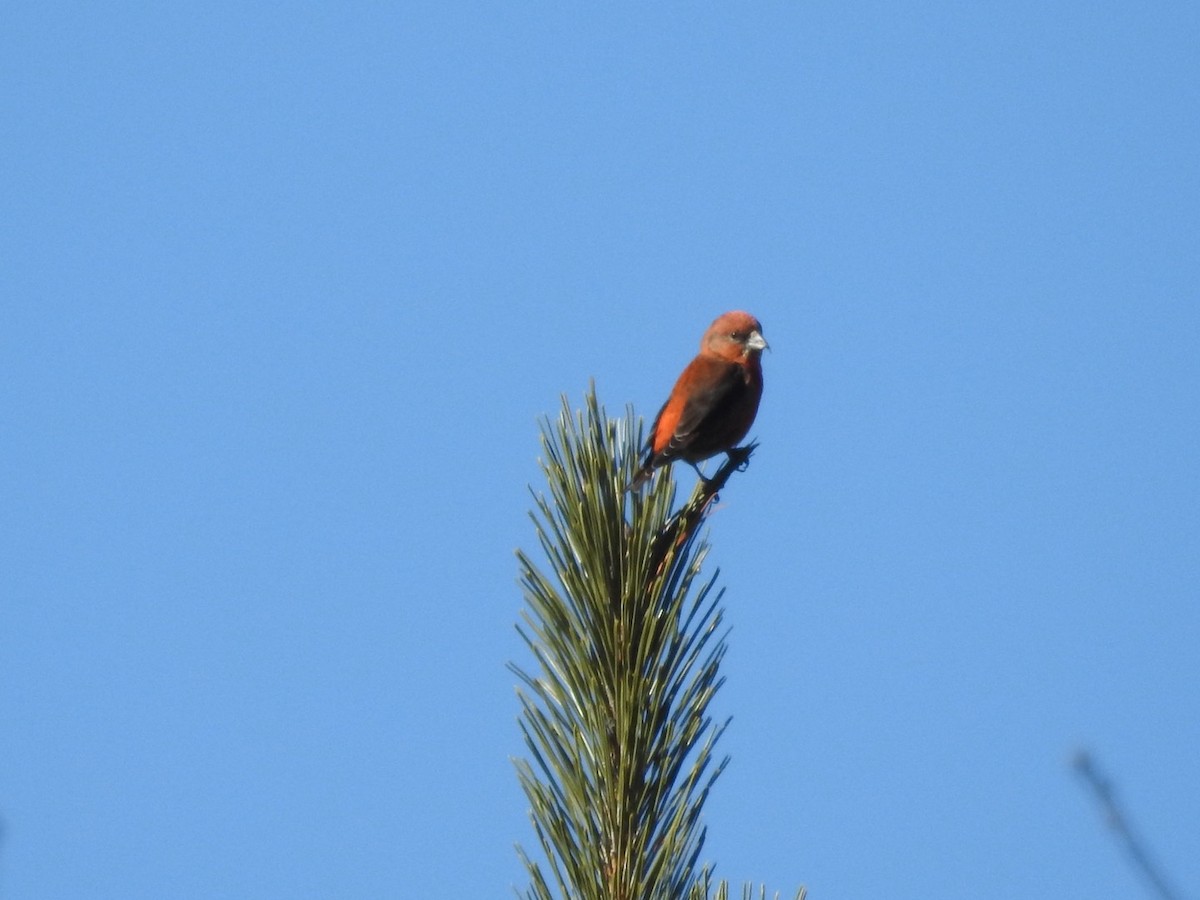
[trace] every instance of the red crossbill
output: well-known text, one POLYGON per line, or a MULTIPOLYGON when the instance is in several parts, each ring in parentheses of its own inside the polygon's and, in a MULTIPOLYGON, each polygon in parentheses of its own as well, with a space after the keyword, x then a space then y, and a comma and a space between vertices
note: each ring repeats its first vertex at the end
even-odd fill
POLYGON ((731 450, 745 437, 755 418, 763 388, 763 379, 760 360, 762 350, 767 347, 758 320, 746 312, 732 311, 719 316, 703 335, 699 353, 683 371, 652 425, 645 460, 629 487, 635 490, 651 477, 655 469, 681 459, 692 465, 703 478, 697 463, 719 453, 731 450))

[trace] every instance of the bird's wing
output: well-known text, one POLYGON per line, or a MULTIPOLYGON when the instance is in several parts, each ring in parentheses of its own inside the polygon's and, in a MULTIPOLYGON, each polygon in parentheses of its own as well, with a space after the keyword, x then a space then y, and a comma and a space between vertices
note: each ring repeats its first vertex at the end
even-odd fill
MULTIPOLYGON (((695 442, 706 420, 717 414, 745 388, 745 375, 741 366, 718 359, 702 356, 693 360, 681 376, 680 381, 667 404, 660 413, 657 421, 664 428, 670 428, 670 439, 657 452, 657 456, 670 459, 685 455, 695 442)), ((662 434, 657 426, 654 434, 662 434)))

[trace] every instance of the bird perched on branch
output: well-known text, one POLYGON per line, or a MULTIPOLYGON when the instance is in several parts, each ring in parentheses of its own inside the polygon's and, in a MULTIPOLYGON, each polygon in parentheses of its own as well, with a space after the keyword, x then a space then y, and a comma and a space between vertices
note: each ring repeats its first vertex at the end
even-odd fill
POLYGON ((699 353, 683 371, 653 424, 643 464, 628 487, 634 491, 651 477, 655 469, 680 459, 690 464, 705 479, 696 463, 732 449, 745 437, 755 419, 763 388, 763 380, 760 362, 761 352, 768 347, 757 319, 744 311, 730 311, 717 318, 703 335, 699 353))

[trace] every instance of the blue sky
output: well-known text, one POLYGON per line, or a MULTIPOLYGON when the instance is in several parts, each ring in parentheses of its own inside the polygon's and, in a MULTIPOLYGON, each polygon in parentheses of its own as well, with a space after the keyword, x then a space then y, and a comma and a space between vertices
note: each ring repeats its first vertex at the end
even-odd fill
POLYGON ((504 897, 525 878, 511 845, 533 840, 509 758, 522 752, 509 659, 521 660, 514 548, 533 546, 527 485, 538 483, 537 420, 594 381, 608 408, 652 415, 709 322, 727 308, 752 310, 771 342, 754 464, 731 484, 709 526, 733 632, 716 713, 734 716, 722 746, 733 758, 707 808, 709 858, 720 876, 829 899, 1138 896, 1141 889, 1067 763, 1076 747, 1091 748, 1172 879, 1186 892, 1200 892, 1200 475, 1200 11, 1185 4, 828 3, 704 6, 142 4, 12 4, 0 14, 0 328, 3 506, 0 522, 0 898, 504 897))

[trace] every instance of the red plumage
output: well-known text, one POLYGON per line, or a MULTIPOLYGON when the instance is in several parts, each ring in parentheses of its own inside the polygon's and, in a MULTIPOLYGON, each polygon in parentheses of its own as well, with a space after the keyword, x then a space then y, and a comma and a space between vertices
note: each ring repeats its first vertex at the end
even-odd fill
POLYGON ((693 465, 718 453, 731 450, 745 437, 755 418, 764 387, 760 361, 761 352, 766 346, 758 320, 745 311, 731 311, 717 318, 703 335, 699 353, 683 371, 653 424, 643 465, 630 484, 630 489, 636 489, 652 476, 654 469, 681 459, 693 465))

